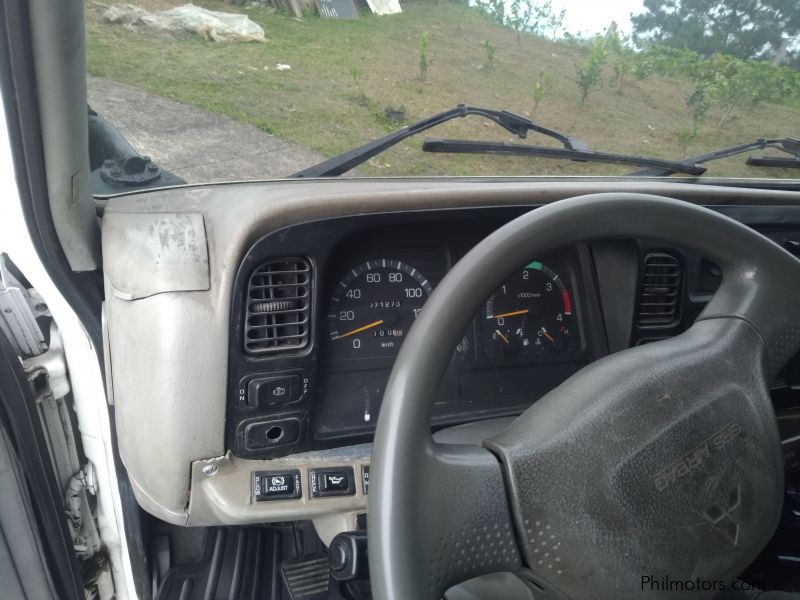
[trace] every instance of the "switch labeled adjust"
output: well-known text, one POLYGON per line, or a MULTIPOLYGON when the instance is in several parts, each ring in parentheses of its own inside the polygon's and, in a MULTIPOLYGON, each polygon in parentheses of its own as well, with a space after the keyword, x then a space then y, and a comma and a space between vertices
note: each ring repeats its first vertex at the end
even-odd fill
POLYGON ((311 470, 310 477, 311 497, 317 497, 354 495, 355 491, 354 472, 352 467, 342 467, 338 468, 311 470))
POLYGON ((299 498, 301 495, 301 487, 299 470, 292 470, 290 471, 258 472, 253 473, 252 481, 253 489, 253 495, 256 501, 261 501, 278 500, 299 498))

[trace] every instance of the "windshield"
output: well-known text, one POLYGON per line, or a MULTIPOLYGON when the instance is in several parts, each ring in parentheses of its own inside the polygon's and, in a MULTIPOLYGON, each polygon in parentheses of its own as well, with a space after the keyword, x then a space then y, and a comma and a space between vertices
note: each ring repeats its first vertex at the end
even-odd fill
MULTIPOLYGON (((558 139, 530 130, 524 140, 490 120, 473 115, 453 119, 366 158, 346 176, 495 175, 662 175, 699 172, 684 166, 713 151, 763 139, 800 138, 800 4, 794 0, 471 0, 247 0, 199 0, 189 5, 177 0, 135 0, 135 4, 105 4, 85 2, 89 109, 117 130, 140 156, 142 177, 158 169, 188 183, 285 177, 460 104, 510 112, 579 142, 576 149, 681 162, 682 170, 645 169, 586 157, 487 152, 487 146, 455 144, 423 144, 428 139, 500 143, 563 148, 558 139)), ((798 146, 789 143, 705 161, 706 175, 718 177, 798 178, 798 146)), ((105 160, 105 179, 125 177, 126 167, 105 160)), ((92 163, 101 171, 105 156, 92 163)))

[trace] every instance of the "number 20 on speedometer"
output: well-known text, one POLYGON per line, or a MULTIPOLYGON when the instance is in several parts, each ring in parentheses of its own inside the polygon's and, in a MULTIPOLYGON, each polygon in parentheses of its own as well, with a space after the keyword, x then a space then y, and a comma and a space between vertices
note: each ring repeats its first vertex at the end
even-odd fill
POLYGON ((425 276, 412 266, 399 260, 387 259, 368 260, 352 268, 338 283, 331 299, 328 317, 329 336, 343 356, 353 357, 390 357, 396 355, 403 340, 432 290, 432 286, 425 276))

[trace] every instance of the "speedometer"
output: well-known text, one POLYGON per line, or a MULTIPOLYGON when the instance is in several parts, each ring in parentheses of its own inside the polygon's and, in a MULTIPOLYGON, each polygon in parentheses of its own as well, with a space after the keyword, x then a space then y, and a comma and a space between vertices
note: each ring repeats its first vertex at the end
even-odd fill
POLYGON ((427 278, 415 268, 401 261, 385 258, 367 261, 354 267, 339 281, 331 298, 328 319, 330 340, 335 344, 338 356, 353 358, 395 356, 402 342, 427 298, 433 290, 427 278))

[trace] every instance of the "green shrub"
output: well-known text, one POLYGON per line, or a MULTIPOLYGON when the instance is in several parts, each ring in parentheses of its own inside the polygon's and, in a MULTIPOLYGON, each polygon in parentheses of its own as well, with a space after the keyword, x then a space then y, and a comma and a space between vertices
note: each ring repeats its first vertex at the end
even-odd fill
POLYGON ((429 55, 429 34, 427 31, 423 31, 420 36, 419 55, 419 79, 422 83, 427 81, 428 68, 431 62, 429 55))
POLYGON ((540 103, 549 93, 553 89, 554 82, 553 78, 542 70, 540 70, 538 79, 534 83, 532 87, 532 93, 534 104, 534 112, 537 110, 540 103))
POLYGON ((494 67, 494 60, 496 52, 496 48, 489 40, 485 40, 483 44, 486 56, 486 61, 485 65, 488 70, 494 67))
POLYGON ((603 67, 607 61, 608 55, 608 51, 605 38, 598 36, 593 41, 590 46, 587 61, 583 65, 576 67, 576 82, 581 92, 581 104, 583 104, 591 91, 600 82, 603 67))
POLYGON ((627 77, 633 72, 636 64, 637 54, 631 44, 631 39, 615 30, 606 35, 606 43, 609 53, 612 57, 613 61, 613 79, 612 83, 616 92, 621 94, 623 86, 627 77))
MULTIPOLYGON (((693 91, 686 94, 687 104, 692 114, 692 126, 682 134, 682 140, 691 140, 697 134, 698 122, 702 124, 709 109, 713 107, 722 112, 716 127, 720 128, 731 119, 737 109, 752 109, 763 102, 790 103, 800 101, 800 72, 788 67, 773 66, 770 62, 742 59, 727 55, 717 54, 705 59, 691 50, 673 48, 649 43, 630 57, 630 70, 639 80, 656 75, 675 81, 684 89, 688 87, 693 91)), ((615 64, 615 72, 619 65, 615 64)))

